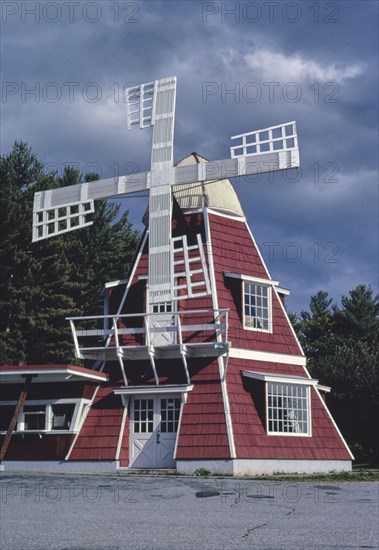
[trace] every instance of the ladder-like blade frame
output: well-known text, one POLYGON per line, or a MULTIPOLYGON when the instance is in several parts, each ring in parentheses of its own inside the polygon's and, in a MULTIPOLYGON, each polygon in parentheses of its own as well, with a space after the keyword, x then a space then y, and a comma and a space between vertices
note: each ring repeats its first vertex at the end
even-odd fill
POLYGON ((135 126, 142 128, 148 127, 154 124, 155 116, 155 107, 156 95, 155 90, 157 81, 156 81, 136 86, 131 86, 126 89, 126 102, 127 112, 128 128, 131 129, 135 126))
POLYGON ((200 181, 215 181, 223 179, 252 175, 258 175, 279 170, 296 168, 300 166, 297 134, 295 121, 285 124, 236 136, 231 139, 241 139, 241 143, 231 148, 231 154, 232 158, 213 161, 175 168, 175 185, 186 185, 200 181), (256 140, 258 135, 259 146, 255 152, 253 146, 254 134, 256 140), (268 138, 267 140, 260 136, 263 132, 267 132, 268 138), (276 137, 275 130, 282 133, 283 137, 276 137), (270 140, 270 130, 272 136, 270 140))
POLYGON ((234 136, 230 139, 239 141, 241 142, 231 148, 231 158, 237 158, 257 155, 263 153, 268 153, 278 151, 283 151, 298 150, 296 126, 295 120, 291 122, 234 136))
POLYGON ((147 190, 148 172, 128 176, 104 179, 91 182, 67 186, 35 193, 33 209, 33 242, 64 233, 90 225, 92 222, 87 220, 86 216, 94 212, 94 200, 110 198, 147 190))
POLYGON ((92 225, 93 222, 88 220, 87 216, 94 213, 94 201, 91 200, 83 202, 73 203, 55 208, 35 208, 33 216, 33 242, 35 242, 51 237, 92 225))

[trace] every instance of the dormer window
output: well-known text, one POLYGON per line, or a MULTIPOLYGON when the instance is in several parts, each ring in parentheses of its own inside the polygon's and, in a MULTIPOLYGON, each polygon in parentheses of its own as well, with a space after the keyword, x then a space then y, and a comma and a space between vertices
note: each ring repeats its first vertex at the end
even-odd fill
POLYGON ((269 285, 247 281, 243 281, 243 324, 245 329, 255 330, 267 332, 272 332, 272 316, 271 293, 271 286, 269 285))
POLYGON ((310 400, 309 395, 310 387, 304 385, 267 382, 267 434, 281 434, 286 435, 290 434, 297 435, 308 435, 310 432, 309 419, 309 404, 310 400))
POLYGON ((311 417, 311 387, 317 387, 318 380, 303 377, 242 370, 242 374, 246 380, 250 380, 250 389, 256 408, 268 435, 273 436, 312 436, 311 417))

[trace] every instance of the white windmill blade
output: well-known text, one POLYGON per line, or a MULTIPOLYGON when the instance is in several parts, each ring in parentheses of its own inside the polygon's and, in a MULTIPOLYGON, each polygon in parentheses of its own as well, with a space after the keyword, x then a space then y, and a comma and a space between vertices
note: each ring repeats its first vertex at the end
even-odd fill
POLYGON ((287 123, 231 137, 240 142, 231 148, 231 158, 175 168, 175 185, 188 184, 200 181, 209 181, 263 173, 300 167, 296 122, 287 123))
POLYGON ((173 165, 173 151, 174 123, 176 96, 176 77, 169 77, 144 84, 134 85, 126 88, 126 100, 128 123, 128 128, 133 129, 134 127, 143 128, 153 126, 153 137, 151 161, 151 170, 158 169, 173 165))
POLYGON ((131 86, 126 89, 126 104, 127 110, 128 128, 131 129, 135 126, 142 128, 148 127, 154 124, 155 119, 156 81, 135 86, 131 86))
POLYGON ((126 195, 147 189, 148 172, 140 173, 122 177, 105 179, 53 189, 35 193, 33 211, 33 242, 78 229, 93 224, 87 220, 87 216, 94 212, 94 200, 126 195))
POLYGON ((141 85, 128 87, 126 91, 126 99, 129 129, 135 127, 144 128, 152 126, 153 130, 151 160, 151 171, 148 178, 148 187, 150 187, 149 204, 149 301, 150 305, 170 301, 173 295, 172 282, 171 239, 172 187, 174 181, 173 158, 174 125, 176 96, 176 77, 169 77, 141 85))

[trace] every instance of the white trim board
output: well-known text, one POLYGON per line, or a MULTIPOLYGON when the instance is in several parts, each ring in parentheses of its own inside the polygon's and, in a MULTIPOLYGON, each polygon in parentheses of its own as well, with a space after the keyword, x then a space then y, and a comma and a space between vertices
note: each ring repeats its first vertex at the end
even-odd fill
POLYGON ((230 348, 229 357, 234 358, 252 360, 258 361, 279 363, 295 365, 302 366, 306 365, 306 356, 296 356, 284 354, 280 354, 246 349, 240 348, 232 347, 230 348))
MULTIPOLYGON (((236 453, 233 426, 231 415, 230 404, 228 394, 228 389, 226 381, 226 367, 222 357, 218 357, 218 363, 224 410, 227 432, 228 442, 230 454, 232 458, 236 458, 236 453)), ((217 288, 213 258, 212 237, 208 209, 204 209, 203 220, 206 238, 207 253, 211 292, 213 308, 219 310, 217 288)), ((217 341, 221 342, 221 335, 217 334, 217 341)))
POLYGON ((241 373, 246 377, 255 379, 260 380, 266 382, 274 382, 286 384, 297 384, 309 386, 317 386, 319 380, 315 379, 311 379, 303 377, 294 376, 288 375, 276 375, 271 373, 267 373, 251 371, 241 370, 241 373))
POLYGON ((262 283, 260 284, 267 285, 278 286, 280 282, 269 279, 266 279, 239 273, 224 271, 225 278, 226 277, 233 278, 249 282, 262 283))
POLYGON ((213 215, 237 221, 246 222, 246 218, 240 214, 234 211, 230 210, 226 211, 227 210, 221 210, 221 208, 218 210, 214 209, 217 207, 206 207, 208 212, 213 215))
POLYGON ((153 386, 132 386, 122 387, 115 389, 113 393, 116 395, 138 395, 173 394, 188 393, 193 389, 193 385, 155 385, 153 386))

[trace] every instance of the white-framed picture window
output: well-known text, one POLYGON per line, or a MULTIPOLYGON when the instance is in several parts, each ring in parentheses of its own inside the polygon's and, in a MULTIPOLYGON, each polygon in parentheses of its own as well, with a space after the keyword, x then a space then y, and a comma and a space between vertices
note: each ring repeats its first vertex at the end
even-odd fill
POLYGON ((245 329, 267 332, 272 332, 272 298, 271 294, 272 290, 270 285, 266 285, 259 283, 243 281, 243 324, 245 329))
MULTIPOLYGON (((89 400, 85 399, 74 400, 70 399, 61 399, 54 401, 27 401, 22 408, 17 420, 15 431, 20 432, 72 432, 77 431, 79 424, 88 410, 89 400)), ((16 402, 2 402, 0 405, 0 432, 6 432, 8 428, 16 406, 16 402)))
POLYGON ((274 382, 266 382, 267 433, 274 435, 311 435, 310 396, 310 387, 303 384, 290 384, 274 382))

